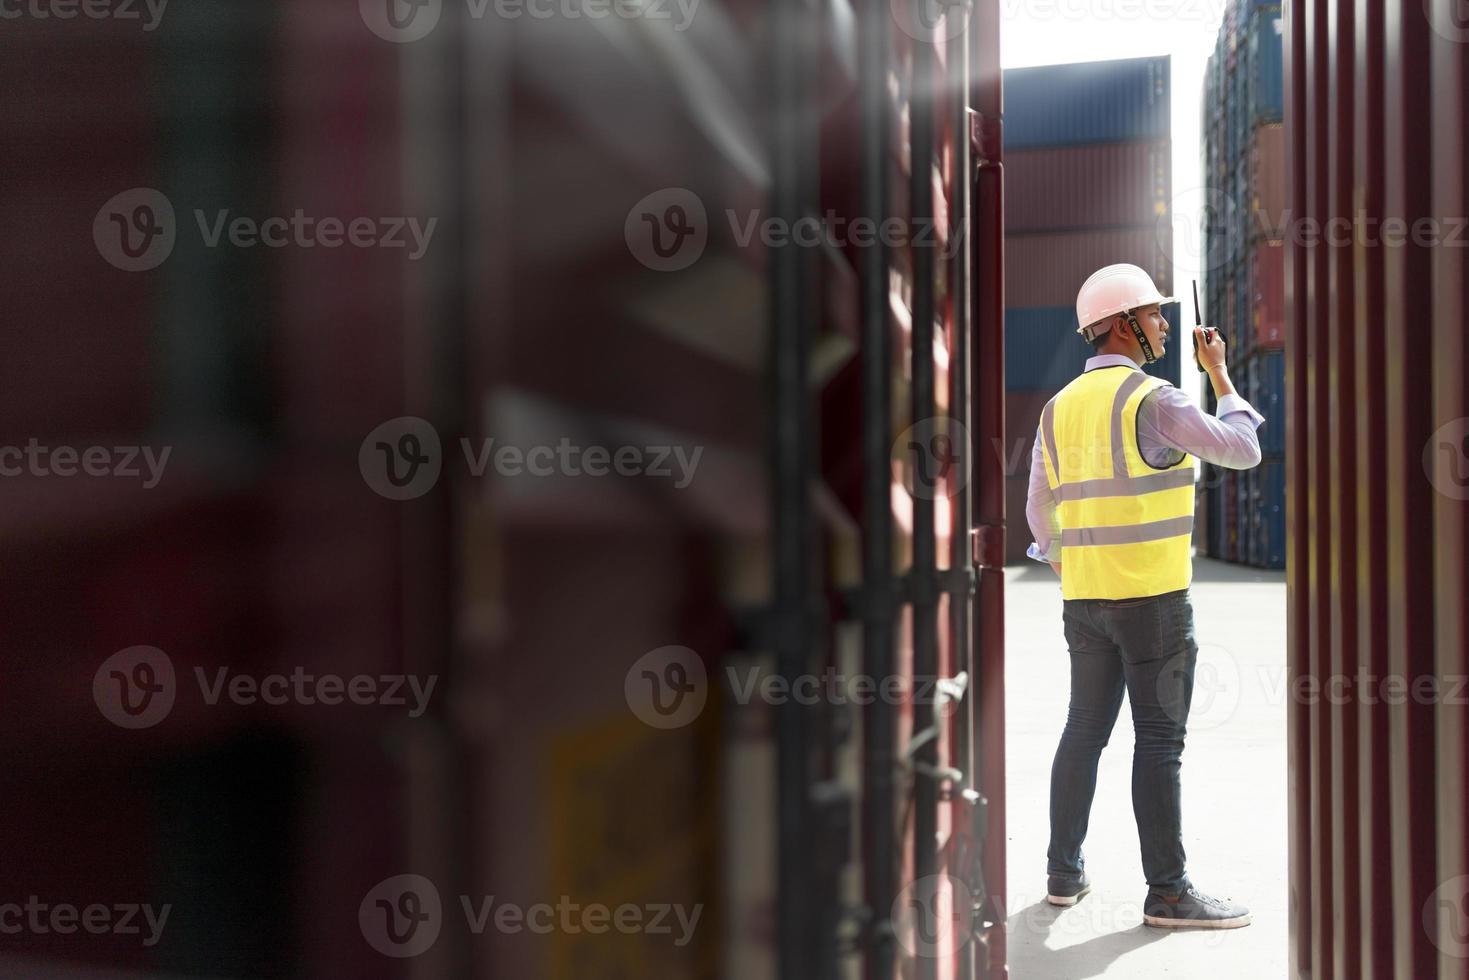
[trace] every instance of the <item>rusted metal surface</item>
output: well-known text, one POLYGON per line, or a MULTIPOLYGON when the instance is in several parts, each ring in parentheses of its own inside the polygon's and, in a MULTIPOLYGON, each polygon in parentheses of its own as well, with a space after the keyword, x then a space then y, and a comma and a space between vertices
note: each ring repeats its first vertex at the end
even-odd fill
POLYGON ((1305 0, 1286 7, 1286 205, 1292 217, 1286 248, 1288 416, 1291 937, 1291 973, 1297 977, 1464 977, 1469 960, 1466 862, 1465 749, 1465 491, 1465 251, 1449 242, 1465 216, 1465 64, 1469 35, 1444 3, 1377 4, 1371 0, 1305 0), (1349 243, 1311 242, 1312 230, 1333 219, 1353 229, 1349 243), (1394 240, 1389 221, 1406 232, 1394 240))

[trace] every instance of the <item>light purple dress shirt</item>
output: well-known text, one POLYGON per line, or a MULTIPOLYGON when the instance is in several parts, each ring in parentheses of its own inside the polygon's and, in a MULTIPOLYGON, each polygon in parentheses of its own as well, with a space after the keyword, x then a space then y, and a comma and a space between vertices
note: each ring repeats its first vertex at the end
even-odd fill
MULTIPOLYGON (((1177 464, 1185 453, 1224 468, 1243 470, 1259 465, 1261 453, 1256 430, 1265 420, 1243 397, 1233 393, 1218 400, 1217 417, 1202 412, 1182 390, 1166 386, 1145 400, 1138 413, 1137 434, 1142 455, 1149 464, 1159 469, 1177 464)), ((1028 557, 1044 562, 1060 562, 1060 529, 1054 500, 1046 474, 1039 428, 1032 454, 1026 516, 1035 541, 1028 550, 1028 557)), ((1084 370, 1121 366, 1140 371, 1135 362, 1125 355, 1109 354, 1090 357, 1084 370)))

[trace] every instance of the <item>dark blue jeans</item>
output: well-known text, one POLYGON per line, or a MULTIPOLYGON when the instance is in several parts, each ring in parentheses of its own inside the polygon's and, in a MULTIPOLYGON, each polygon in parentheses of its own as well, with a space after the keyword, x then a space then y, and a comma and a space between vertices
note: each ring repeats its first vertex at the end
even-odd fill
POLYGON ((1146 879, 1153 892, 1177 895, 1186 884, 1185 853, 1182 841, 1180 772, 1197 655, 1192 609, 1187 591, 1137 600, 1071 600, 1064 602, 1064 622, 1071 663, 1071 692, 1067 722, 1053 763, 1050 804, 1051 838, 1048 856, 1048 874, 1079 876, 1084 865, 1081 849, 1087 830, 1100 753, 1107 744, 1119 712, 1125 686, 1130 701, 1135 733, 1132 782, 1132 797, 1146 879))

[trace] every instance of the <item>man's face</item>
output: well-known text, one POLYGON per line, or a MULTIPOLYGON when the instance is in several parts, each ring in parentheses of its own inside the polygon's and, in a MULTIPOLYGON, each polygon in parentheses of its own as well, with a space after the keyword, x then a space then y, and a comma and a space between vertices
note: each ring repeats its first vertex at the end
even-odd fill
MULTIPOLYGON (((1136 318, 1151 346, 1156 358, 1162 359, 1165 353, 1170 327, 1161 312, 1161 307, 1156 304, 1136 310, 1136 318)), ((1131 329, 1125 328, 1130 337, 1131 329)))

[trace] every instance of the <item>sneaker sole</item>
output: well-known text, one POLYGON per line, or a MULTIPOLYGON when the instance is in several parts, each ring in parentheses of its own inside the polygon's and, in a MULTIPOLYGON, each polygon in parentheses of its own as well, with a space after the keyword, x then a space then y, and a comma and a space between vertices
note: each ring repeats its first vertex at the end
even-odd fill
POLYGON ((1047 900, 1051 905, 1061 907, 1067 907, 1076 905, 1082 897, 1088 894, 1090 890, 1090 885, 1073 896, 1063 896, 1047 895, 1047 900))
POLYGON ((1144 921, 1147 925, 1159 928, 1235 929, 1250 925, 1253 917, 1249 914, 1226 919, 1193 919, 1171 918, 1144 914, 1144 921))

